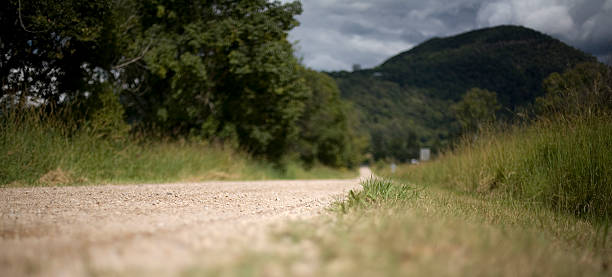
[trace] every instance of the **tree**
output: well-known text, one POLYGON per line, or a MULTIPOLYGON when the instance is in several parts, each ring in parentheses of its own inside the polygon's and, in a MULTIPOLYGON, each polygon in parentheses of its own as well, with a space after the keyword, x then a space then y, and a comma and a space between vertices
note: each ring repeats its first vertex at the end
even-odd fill
POLYGON ((569 70, 561 74, 555 72, 543 81, 546 90, 546 94, 536 99, 536 112, 541 116, 549 117, 552 116, 562 116, 566 118, 576 117, 579 118, 590 115, 612 115, 612 70, 609 66, 599 63, 582 63, 569 70))
POLYGON ((113 35, 114 25, 111 2, 107 0, 80 1, 74 0, 61 1, 41 0, 5 0, 0 5, 0 23, 2 27, 0 33, 0 88, 3 96, 12 97, 21 102, 36 100, 52 103, 58 103, 62 100, 78 98, 87 92, 96 93, 90 85, 98 69, 109 70, 115 51, 113 35))
POLYGON ((459 123, 466 132, 474 132, 479 130, 483 124, 495 121, 496 117, 496 113, 501 107, 497 100, 497 96, 495 92, 492 92, 485 89, 473 88, 466 92, 461 101, 454 104, 451 107, 459 123))
POLYGON ((0 98, 3 103, 27 102, 37 98, 48 104, 59 104, 76 108, 77 112, 69 114, 79 120, 78 128, 88 128, 106 137, 121 137, 129 129, 123 122, 123 116, 140 130, 155 130, 171 137, 195 136, 238 146, 254 155, 280 162, 285 154, 308 143, 312 144, 312 159, 333 166, 347 166, 356 164, 358 148, 347 115, 350 108, 340 100, 334 81, 325 75, 303 69, 293 54, 293 46, 287 41, 288 32, 298 24, 294 17, 301 12, 300 2, 282 3, 278 1, 258 0, 243 1, 231 0, 101 0, 87 1, 9 0, 1 4, 0 21, 5 25, 0 36, 2 92, 11 96, 0 98))
POLYGON ((355 111, 340 98, 340 93, 336 83, 332 78, 325 74, 308 69, 303 69, 301 73, 310 92, 310 97, 306 100, 304 113, 298 121, 299 131, 299 138, 295 149, 306 166, 311 166, 317 161, 329 166, 342 167, 353 167, 358 164, 363 146, 360 142, 362 139, 350 125, 351 116, 355 111))
POLYGON ((382 159, 391 158, 395 159, 401 162, 406 162, 413 158, 417 158, 420 145, 417 140, 417 136, 410 123, 404 122, 400 120, 390 120, 373 125, 371 134, 371 151, 374 158, 378 160, 382 159))
POLYGON ((142 47, 152 41, 140 59, 122 68, 123 73, 134 78, 126 80, 124 99, 131 119, 144 125, 153 125, 175 135, 196 134, 215 140, 236 140, 242 148, 257 156, 263 156, 271 160, 279 160, 297 137, 297 121, 302 113, 308 93, 299 72, 300 66, 293 54, 292 46, 287 40, 288 31, 299 24, 293 17, 302 11, 298 2, 284 4, 262 0, 245 1, 225 0, 208 1, 134 0, 139 14, 138 27, 128 30, 134 40, 130 43, 142 47))

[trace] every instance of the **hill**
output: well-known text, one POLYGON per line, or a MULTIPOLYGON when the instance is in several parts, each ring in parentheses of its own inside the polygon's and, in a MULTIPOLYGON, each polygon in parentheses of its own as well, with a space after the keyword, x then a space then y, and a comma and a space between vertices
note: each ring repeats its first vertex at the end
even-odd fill
POLYGON ((420 146, 432 147, 434 151, 446 147, 453 138, 460 134, 460 128, 453 114, 449 111, 450 105, 460 100, 467 90, 476 87, 496 92, 498 101, 502 106, 498 116, 507 116, 518 108, 533 102, 535 98, 543 94, 542 80, 554 72, 561 72, 582 62, 595 61, 595 58, 540 32, 520 26, 501 26, 476 30, 445 38, 433 38, 409 50, 392 57, 377 67, 353 72, 333 72, 329 74, 337 80, 343 98, 353 102, 361 112, 363 128, 369 132, 371 137, 371 151, 375 158, 393 157, 400 160, 406 160, 415 157, 420 146))

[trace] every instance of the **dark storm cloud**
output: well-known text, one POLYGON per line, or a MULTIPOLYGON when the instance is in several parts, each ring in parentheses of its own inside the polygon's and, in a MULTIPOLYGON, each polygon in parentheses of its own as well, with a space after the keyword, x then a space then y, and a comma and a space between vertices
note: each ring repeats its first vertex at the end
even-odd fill
POLYGON ((298 18, 302 25, 291 32, 290 39, 298 41, 298 54, 302 56, 305 64, 316 69, 327 70, 350 69, 352 64, 360 64, 364 67, 371 67, 379 64, 389 57, 406 50, 427 39, 451 35, 477 28, 507 24, 523 25, 551 35, 567 43, 599 57, 610 55, 612 49, 612 0, 445 0, 414 1, 398 0, 302 0, 304 11, 298 18))
POLYGON ((612 51, 612 1, 600 0, 594 0, 588 4, 590 5, 580 5, 571 11, 572 16, 575 20, 578 26, 581 26, 581 31, 578 35, 578 38, 568 38, 569 41, 575 41, 576 46, 590 53, 597 55, 610 55, 612 51))

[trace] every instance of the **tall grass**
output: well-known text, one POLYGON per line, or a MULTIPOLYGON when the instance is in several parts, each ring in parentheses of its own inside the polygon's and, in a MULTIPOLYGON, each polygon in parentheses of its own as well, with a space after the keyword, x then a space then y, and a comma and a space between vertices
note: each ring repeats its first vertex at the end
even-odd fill
POLYGON ((476 139, 467 139, 454 150, 443 154, 435 161, 415 166, 405 166, 399 172, 399 177, 415 182, 442 186, 463 191, 481 193, 497 193, 524 201, 542 204, 552 209, 601 220, 609 220, 612 213, 612 120, 608 117, 595 117, 584 117, 579 121, 569 120, 542 120, 528 125, 508 127, 504 130, 489 128, 480 133, 476 139))
POLYGON ((51 112, 40 109, 32 109, 6 113, 0 116, 0 186, 46 185, 153 182, 255 179, 272 179, 354 177, 356 172, 347 170, 338 170, 317 166, 307 171, 296 162, 288 162, 287 166, 282 170, 273 164, 252 159, 247 155, 226 147, 209 144, 201 140, 167 140, 140 138, 126 135, 115 137, 93 131, 85 124, 61 119, 66 117, 61 112, 51 112))

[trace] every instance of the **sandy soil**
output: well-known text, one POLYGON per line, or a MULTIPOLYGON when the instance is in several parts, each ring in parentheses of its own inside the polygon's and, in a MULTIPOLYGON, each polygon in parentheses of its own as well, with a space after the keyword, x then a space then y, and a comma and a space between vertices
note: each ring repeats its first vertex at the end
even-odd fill
MULTIPOLYGON (((0 276, 76 276, 120 273, 129 275, 134 272, 158 275, 176 275, 187 266, 195 262, 228 259, 237 254, 244 245, 258 245, 265 248, 265 235, 272 226, 318 215, 331 203, 344 197, 349 190, 359 188, 358 179, 345 180, 318 180, 219 182, 133 185, 127 186, 108 185, 79 187, 0 188, 0 276)), ((365 178, 372 173, 366 168, 361 168, 360 175, 365 178)))

